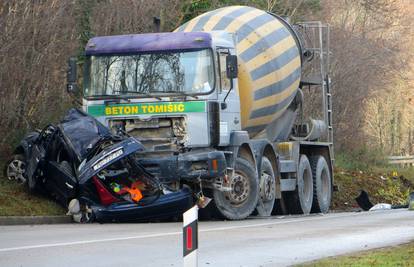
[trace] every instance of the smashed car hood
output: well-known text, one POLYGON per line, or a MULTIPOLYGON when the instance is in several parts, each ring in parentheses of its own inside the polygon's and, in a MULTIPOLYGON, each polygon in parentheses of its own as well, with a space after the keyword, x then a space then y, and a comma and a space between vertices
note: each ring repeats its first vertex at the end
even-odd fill
POLYGON ((91 177, 95 175, 108 166, 136 152, 141 151, 144 149, 143 145, 133 138, 131 137, 123 141, 115 144, 107 148, 84 164, 80 164, 79 175, 79 184, 83 184, 88 181, 91 177))

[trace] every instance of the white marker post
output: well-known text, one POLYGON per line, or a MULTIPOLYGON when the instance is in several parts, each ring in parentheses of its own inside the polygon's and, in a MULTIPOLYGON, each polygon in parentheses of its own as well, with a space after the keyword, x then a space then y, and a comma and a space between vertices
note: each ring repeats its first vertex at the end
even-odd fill
POLYGON ((197 255, 198 243, 198 206, 196 205, 188 210, 183 214, 183 247, 184 267, 194 267, 198 266, 198 259, 197 255))

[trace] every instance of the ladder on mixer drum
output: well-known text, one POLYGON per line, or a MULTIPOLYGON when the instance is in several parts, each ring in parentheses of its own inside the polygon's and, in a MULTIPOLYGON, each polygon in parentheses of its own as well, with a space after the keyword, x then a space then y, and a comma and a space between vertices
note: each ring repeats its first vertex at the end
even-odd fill
POLYGON ((319 21, 315 21, 313 22, 302 22, 297 24, 295 28, 301 38, 302 48, 303 46, 303 52, 307 51, 315 63, 313 66, 312 71, 307 77, 303 77, 301 81, 302 85, 314 86, 319 87, 322 91, 322 100, 323 118, 328 130, 326 140, 329 144, 331 152, 331 159, 333 164, 334 159, 333 146, 333 118, 332 113, 333 111, 332 102, 331 81, 329 77, 330 58, 329 41, 330 30, 329 25, 323 24, 319 21))
POLYGON ((332 164, 334 161, 334 157, 333 148, 334 150, 333 143, 333 126, 332 121, 333 117, 332 110, 332 102, 331 85, 331 81, 328 75, 327 75, 324 81, 324 90, 326 97, 326 109, 325 107, 326 113, 326 120, 328 131, 328 140, 331 151, 331 156, 332 164))

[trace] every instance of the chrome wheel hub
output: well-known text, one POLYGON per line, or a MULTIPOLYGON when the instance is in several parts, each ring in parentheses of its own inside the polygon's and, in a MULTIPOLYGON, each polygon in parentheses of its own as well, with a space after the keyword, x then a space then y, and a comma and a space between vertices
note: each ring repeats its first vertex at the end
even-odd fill
POLYGON ((261 175, 260 186, 260 195, 262 200, 265 201, 273 200, 275 196, 275 182, 273 178, 272 180, 272 176, 264 172, 263 171, 261 175))
POLYGON ((243 175, 237 174, 236 174, 231 178, 230 185, 231 190, 229 194, 230 201, 234 204, 240 204, 244 202, 248 197, 250 191, 249 188, 249 183, 248 178, 243 175))
POLYGON ((22 183, 26 182, 26 178, 24 176, 26 169, 26 163, 21 160, 16 159, 12 161, 11 161, 7 167, 7 178, 10 180, 16 180, 17 182, 22 183))

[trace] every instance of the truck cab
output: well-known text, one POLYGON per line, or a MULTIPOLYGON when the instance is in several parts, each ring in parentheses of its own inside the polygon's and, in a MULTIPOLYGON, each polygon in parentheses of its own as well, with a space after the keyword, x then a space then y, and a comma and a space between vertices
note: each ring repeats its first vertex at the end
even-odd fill
POLYGON ((133 136, 134 129, 140 129, 140 138, 149 151, 155 151, 168 149, 173 150, 228 144, 231 129, 240 130, 239 105, 227 105, 223 119, 222 127, 209 134, 209 128, 212 124, 213 117, 208 117, 213 109, 210 103, 222 102, 227 97, 230 102, 237 93, 237 84, 237 73, 229 77, 237 68, 237 63, 230 60, 235 53, 234 44, 231 34, 223 32, 207 33, 162 33, 100 37, 93 38, 87 43, 86 54, 87 58, 84 76, 84 94, 83 109, 93 115, 111 128, 122 127, 133 136), (171 131, 162 132, 154 129, 158 126, 162 128, 170 124, 171 131))
POLYGON ((241 131, 240 107, 237 94, 237 65, 233 35, 222 31, 208 33, 202 32, 182 33, 157 33, 100 37, 92 38, 88 43, 86 49, 86 61, 84 70, 83 109, 114 131, 121 131, 136 138, 145 146, 146 150, 141 156, 143 164, 163 181, 168 183, 182 179, 211 178, 224 174, 227 166, 223 152, 214 150, 215 146, 229 146, 232 131, 241 131))

